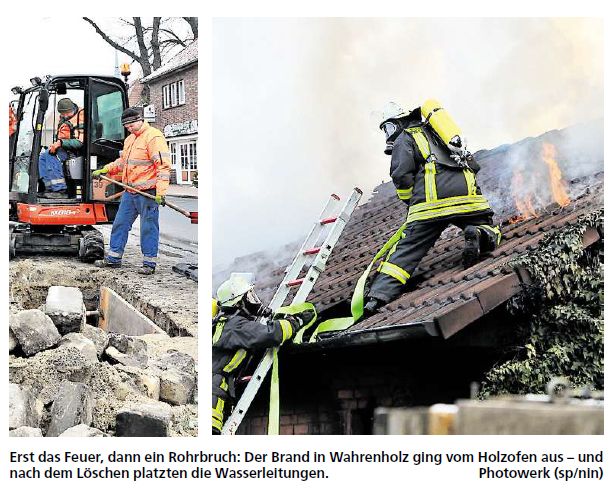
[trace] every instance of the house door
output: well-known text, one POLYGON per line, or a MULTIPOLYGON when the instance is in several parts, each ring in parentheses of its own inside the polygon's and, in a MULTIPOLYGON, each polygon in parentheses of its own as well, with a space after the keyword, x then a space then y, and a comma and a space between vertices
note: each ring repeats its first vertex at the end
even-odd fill
POLYGON ((197 171, 197 144, 196 140, 191 140, 187 141, 171 142, 171 147, 172 159, 175 163, 176 177, 176 182, 179 184, 191 184, 193 180, 194 175, 197 171))

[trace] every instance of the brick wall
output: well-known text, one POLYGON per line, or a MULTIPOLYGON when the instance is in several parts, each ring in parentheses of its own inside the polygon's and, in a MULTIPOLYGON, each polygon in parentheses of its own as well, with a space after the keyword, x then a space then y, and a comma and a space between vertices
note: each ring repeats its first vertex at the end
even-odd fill
MULTIPOLYGON (((485 323, 470 326, 468 331, 447 340, 429 338, 417 340, 397 341, 363 347, 353 347, 312 352, 287 351, 280 355, 280 434, 371 434, 373 429, 373 414, 376 407, 418 406, 439 403, 453 403, 457 398, 469 398, 470 383, 480 379, 483 372, 492 366, 501 351, 497 344, 498 336, 491 336, 494 340, 488 343, 488 318, 485 323), (483 330, 484 337, 476 337, 483 330)), ((242 434, 265 434, 267 429, 269 393, 269 383, 267 378, 238 431, 242 434)), ((497 331, 507 332, 509 326, 495 320, 497 331)))
POLYGON ((165 126, 169 124, 180 123, 198 119, 198 95, 197 66, 196 64, 182 71, 171 73, 166 76, 150 81, 150 103, 155 105, 156 113, 156 119, 153 125, 162 131, 165 126), (184 79, 185 91, 185 103, 184 105, 163 109, 162 88, 165 85, 184 79))

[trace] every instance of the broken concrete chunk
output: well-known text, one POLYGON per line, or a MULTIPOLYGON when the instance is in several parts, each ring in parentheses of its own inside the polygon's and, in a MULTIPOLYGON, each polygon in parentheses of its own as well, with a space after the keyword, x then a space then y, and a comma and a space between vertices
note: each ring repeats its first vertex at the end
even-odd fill
POLYGON ((64 335, 71 332, 79 332, 85 324, 86 314, 82 293, 79 288, 74 287, 56 286, 51 286, 48 291, 45 307, 45 313, 52 319, 60 333, 64 335))
POLYGON ((9 346, 9 352, 11 352, 17 347, 18 343, 17 339, 10 328, 9 329, 9 338, 8 342, 9 346))
POLYGON ((190 375, 195 376, 196 374, 196 364, 193 358, 188 354, 174 350, 171 350, 154 362, 155 366, 163 370, 177 370, 190 375))
POLYGON ((109 346, 106 350, 106 354, 117 362, 128 366, 147 367, 148 361, 146 344, 143 340, 136 338, 118 334, 109 334, 109 346))
POLYGON ((133 406, 128 405, 124 407, 117 413, 116 420, 116 436, 121 437, 167 437, 168 435, 171 418, 171 409, 166 404, 160 403, 133 406))
POLYGON ((97 351, 96 347, 92 340, 89 339, 80 333, 71 332, 65 335, 60 342, 60 347, 71 347, 77 349, 86 359, 92 363, 98 363, 97 351))
POLYGON ((80 424, 69 428, 59 435, 59 437, 108 437, 108 435, 96 428, 84 424, 80 424))
POLYGON ((29 391, 14 383, 9 383, 9 429, 15 429, 27 425, 29 400, 29 391))
POLYGON ((68 381, 63 381, 60 386, 57 396, 53 403, 50 416, 51 418, 47 433, 47 437, 54 437, 58 436, 69 428, 81 424, 90 425, 92 421, 93 406, 94 402, 90 388, 86 385, 82 383, 76 383, 68 381))
POLYGON ((31 427, 27 426, 23 426, 16 429, 9 431, 9 437, 44 437, 40 428, 31 427))
POLYGON ((165 371, 161 371, 160 378, 160 399, 174 405, 183 405, 189 403, 192 399, 196 385, 196 376, 175 369, 165 371))
POLYGON ((135 384, 142 394, 155 400, 159 400, 160 396, 160 378, 157 376, 147 371, 136 367, 128 366, 117 366, 116 369, 120 372, 125 373, 135 384))
POLYGON ((105 350, 108 346, 108 337, 105 331, 99 328, 89 325, 85 325, 81 332, 83 335, 94 343, 97 353, 98 358, 101 358, 105 350))
POLYGON ((28 356, 30 356, 54 346, 60 341, 61 337, 51 318, 38 309, 20 311, 16 316, 16 321, 11 327, 24 353, 28 356))

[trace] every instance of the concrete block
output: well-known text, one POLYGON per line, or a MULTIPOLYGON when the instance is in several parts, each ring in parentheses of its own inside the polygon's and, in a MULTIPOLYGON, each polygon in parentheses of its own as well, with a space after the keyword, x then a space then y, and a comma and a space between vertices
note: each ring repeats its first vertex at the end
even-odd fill
POLYGON ((9 383, 9 429, 13 429, 27 425, 28 415, 29 395, 29 391, 14 383, 9 383))
POLYGON ((86 316, 86 312, 82 293, 79 288, 73 287, 57 286, 53 286, 49 288, 44 309, 46 314, 52 319, 60 333, 64 335, 71 332, 79 332, 85 324, 86 316))
POLYGON ((99 328, 89 325, 85 325, 81 331, 82 335, 83 335, 94 343, 97 352, 97 356, 101 359, 101 357, 108 346, 108 336, 105 331, 99 328))
POLYGON ((116 437, 167 437, 171 420, 171 410, 168 405, 161 403, 155 403, 146 405, 138 404, 138 406, 126 406, 119 410, 116 417, 116 437))
POLYGON ((28 357, 42 351, 51 348, 59 343, 61 336, 50 317, 46 315, 40 310, 35 309, 19 311, 16 316, 16 322, 11 328, 23 351, 28 357))
POLYGON ((80 424, 69 428, 59 435, 59 437, 108 437, 108 435, 96 428, 91 427, 85 424, 80 424))
POLYGON ((51 420, 46 434, 48 438, 58 436, 69 428, 81 424, 90 425, 92 421, 93 409, 94 400, 90 388, 86 385, 82 383, 76 383, 68 381, 63 381, 60 386, 58 393, 53 403, 50 416, 51 420))
POLYGON ((179 352, 175 350, 171 350, 153 362, 156 367, 163 370, 177 370, 195 376, 197 367, 193 357, 183 352, 179 352))
POLYGON ((160 380, 159 376, 155 375, 148 371, 136 367, 128 366, 116 366, 117 371, 124 373, 133 381, 142 394, 155 400, 160 400, 160 380))
POLYGON ((23 426, 9 431, 9 437, 44 437, 40 428, 31 427, 27 426, 23 426))
POLYGON ((60 347, 69 347, 77 349, 89 362, 94 363, 98 362, 97 350, 95 345, 92 340, 89 339, 80 333, 73 332, 65 335, 61 340, 60 347))

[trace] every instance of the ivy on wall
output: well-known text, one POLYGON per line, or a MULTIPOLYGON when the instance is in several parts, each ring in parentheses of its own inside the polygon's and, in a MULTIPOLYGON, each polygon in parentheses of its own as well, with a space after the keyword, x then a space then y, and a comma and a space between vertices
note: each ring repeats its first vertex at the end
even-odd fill
POLYGON ((573 387, 590 387, 595 390, 603 390, 604 323, 603 318, 603 243, 602 236, 604 213, 600 210, 580 218, 577 222, 554 234, 544 237, 538 249, 520 257, 509 265, 514 268, 524 268, 529 272, 534 282, 508 303, 508 311, 516 320, 515 336, 509 359, 495 366, 487 373, 481 385, 480 398, 501 394, 545 393, 546 384, 553 378, 559 376, 568 378, 573 387), (597 228, 601 234, 601 239, 584 250, 582 243, 582 236, 588 227, 597 228))

